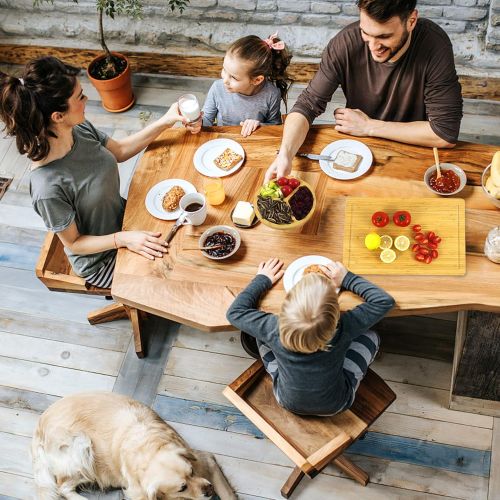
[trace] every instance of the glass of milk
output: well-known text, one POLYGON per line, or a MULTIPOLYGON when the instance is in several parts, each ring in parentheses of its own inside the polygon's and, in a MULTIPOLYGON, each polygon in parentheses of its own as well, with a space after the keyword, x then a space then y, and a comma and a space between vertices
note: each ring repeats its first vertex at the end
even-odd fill
POLYGON ((201 114, 198 100, 196 96, 192 94, 183 94, 178 100, 179 109, 182 115, 190 121, 188 122, 195 122, 199 120, 201 114))

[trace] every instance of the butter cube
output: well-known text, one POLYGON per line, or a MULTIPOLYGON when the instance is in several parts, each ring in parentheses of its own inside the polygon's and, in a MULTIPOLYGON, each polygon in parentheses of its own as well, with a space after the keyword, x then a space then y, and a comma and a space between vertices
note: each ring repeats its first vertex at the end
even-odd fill
POLYGON ((243 226, 250 226, 253 220, 255 215, 253 207, 249 202, 243 201, 238 201, 238 202, 233 212, 232 219, 235 224, 239 224, 243 226))

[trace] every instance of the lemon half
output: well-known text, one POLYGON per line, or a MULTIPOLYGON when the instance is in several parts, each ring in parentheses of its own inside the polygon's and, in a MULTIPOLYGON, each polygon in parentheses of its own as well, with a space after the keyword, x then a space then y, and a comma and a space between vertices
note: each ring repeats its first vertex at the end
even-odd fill
POLYGON ((370 250, 374 250, 378 249, 380 244, 381 238, 377 233, 373 232, 369 233, 365 236, 365 244, 366 248, 370 250))
POLYGON ((385 263, 392 263, 396 258, 396 253, 391 249, 385 249, 381 252, 380 257, 380 259, 385 263))
POLYGON ((409 238, 403 235, 399 235, 396 239, 395 238, 394 245, 397 250, 404 251, 408 249, 410 245, 410 241, 409 238))
POLYGON ((388 249, 392 247, 393 241, 391 236, 387 235, 382 235, 380 239, 380 243, 379 248, 382 249, 388 249))

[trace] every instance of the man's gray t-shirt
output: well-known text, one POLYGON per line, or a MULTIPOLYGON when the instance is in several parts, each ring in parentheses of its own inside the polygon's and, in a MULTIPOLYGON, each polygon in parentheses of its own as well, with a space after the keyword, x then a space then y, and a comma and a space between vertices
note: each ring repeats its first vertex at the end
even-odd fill
MULTIPOLYGON (((67 229, 74 221, 80 234, 97 236, 111 234, 121 230, 125 204, 125 200, 120 196, 118 167, 115 157, 105 146, 108 136, 94 128, 90 122, 86 121, 73 129, 74 144, 69 153, 64 157, 32 170, 30 176, 30 192, 34 209, 42 218, 48 230, 57 233, 67 229)), ((97 271, 114 254, 113 250, 87 255, 74 255, 65 247, 66 253, 76 274, 85 277, 97 271)))
POLYGON ((260 91, 254 95, 248 96, 241 94, 228 92, 225 88, 222 80, 217 80, 212 85, 207 95, 203 108, 203 126, 211 126, 216 125, 221 126, 240 125, 240 122, 250 119, 258 120, 261 124, 282 124, 280 108, 281 97, 280 90, 271 82, 266 80, 260 91))

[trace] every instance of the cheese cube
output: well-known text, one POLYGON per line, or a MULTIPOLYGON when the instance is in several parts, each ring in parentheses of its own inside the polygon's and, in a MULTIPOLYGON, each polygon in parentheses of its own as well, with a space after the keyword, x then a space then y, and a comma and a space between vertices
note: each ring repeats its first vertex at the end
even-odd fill
POLYGON ((255 215, 253 207, 249 202, 243 201, 238 201, 238 202, 233 212, 232 219, 235 224, 239 224, 245 226, 250 226, 253 220, 255 215))

